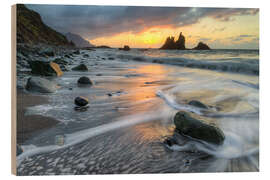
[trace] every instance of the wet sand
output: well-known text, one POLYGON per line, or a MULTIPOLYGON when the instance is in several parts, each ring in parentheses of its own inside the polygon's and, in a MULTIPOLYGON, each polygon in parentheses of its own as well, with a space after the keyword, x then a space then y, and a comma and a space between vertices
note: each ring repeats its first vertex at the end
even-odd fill
POLYGON ((17 143, 20 144, 24 143, 27 140, 34 134, 32 133, 39 131, 55 126, 59 121, 53 118, 39 115, 25 115, 25 114, 27 107, 48 103, 48 100, 43 96, 30 94, 26 93, 21 90, 17 90, 17 143))

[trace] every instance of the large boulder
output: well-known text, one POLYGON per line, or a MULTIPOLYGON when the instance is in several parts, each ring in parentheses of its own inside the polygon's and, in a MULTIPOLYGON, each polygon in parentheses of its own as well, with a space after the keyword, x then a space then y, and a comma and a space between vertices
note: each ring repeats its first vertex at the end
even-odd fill
POLYGON ((87 85, 92 85, 93 84, 91 80, 87 77, 85 76, 83 76, 79 78, 77 82, 78 84, 87 85))
POLYGON ((85 64, 81 64, 71 69, 74 71, 88 71, 88 69, 86 65, 85 64))
POLYGON ((43 76, 59 76, 63 75, 63 73, 58 64, 57 64, 53 62, 48 62, 37 60, 33 61, 28 61, 29 64, 31 69, 31 73, 43 76))
POLYGON ((223 144, 223 142, 225 138, 224 134, 219 128, 212 125, 210 125, 192 117, 191 116, 188 112, 180 111, 178 112, 177 112, 174 118, 174 123, 176 127, 176 130, 182 134, 196 139, 208 142, 214 144, 219 145, 223 144))
POLYGON ((194 48, 192 49, 197 50, 210 50, 210 47, 206 44, 202 42, 199 42, 197 46, 194 48))
POLYGON ((80 96, 78 97, 76 97, 74 101, 75 105, 80 106, 78 107, 86 106, 88 103, 88 99, 84 97, 80 96))
POLYGON ((28 78, 26 86, 26 90, 34 92, 45 93, 51 93, 55 92, 58 88, 57 84, 56 84, 53 82, 43 78, 37 77, 32 77, 28 78))

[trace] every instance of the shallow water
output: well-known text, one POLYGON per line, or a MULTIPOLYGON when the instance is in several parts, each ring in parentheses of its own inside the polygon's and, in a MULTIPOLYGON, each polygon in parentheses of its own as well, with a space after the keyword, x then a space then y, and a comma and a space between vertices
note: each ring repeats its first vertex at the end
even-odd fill
MULTIPOLYGON (((49 98, 49 104, 36 106, 29 108, 27 114, 39 114, 53 117, 62 122, 55 127, 38 133, 23 145, 24 153, 17 157, 18 165, 18 174, 22 175, 39 174, 87 174, 128 173, 157 173, 190 172, 259 171, 259 78, 257 74, 247 72, 223 71, 217 69, 193 68, 162 64, 150 63, 155 53, 151 51, 140 52, 136 50, 129 52, 120 52, 116 50, 105 50, 99 49, 95 51, 80 51, 89 54, 90 58, 84 58, 80 55, 76 56, 70 68, 83 61, 89 68, 89 72, 79 72, 71 71, 67 72, 61 77, 54 79, 61 87, 56 93, 49 95, 43 95, 49 98), (226 138, 222 146, 216 146, 178 135, 174 133, 173 117, 178 110, 190 111, 196 116, 209 123, 214 123, 224 131, 226 138), (75 111, 73 101, 76 96, 86 96, 90 102, 88 111, 81 112, 75 111), (81 76, 88 76, 95 82, 93 87, 77 87, 77 79, 81 76), (208 105, 211 108, 207 111, 187 105, 189 100, 198 100, 208 105), (169 148, 161 142, 168 136, 176 136, 180 144, 169 148), (56 144, 56 138, 63 138, 64 144, 56 144), (143 57, 144 62, 138 62, 137 56, 143 57), (102 60, 102 58, 113 57, 114 60, 102 60), (107 96, 109 92, 113 96, 107 96)), ((205 52, 197 53, 186 52, 181 54, 172 52, 160 51, 155 54, 163 61, 168 57, 169 61, 184 58, 192 62, 202 56, 201 62, 217 61, 218 58, 229 63, 233 59, 237 62, 247 62, 256 61, 255 66, 259 63, 257 52, 218 52, 210 54, 205 52)))

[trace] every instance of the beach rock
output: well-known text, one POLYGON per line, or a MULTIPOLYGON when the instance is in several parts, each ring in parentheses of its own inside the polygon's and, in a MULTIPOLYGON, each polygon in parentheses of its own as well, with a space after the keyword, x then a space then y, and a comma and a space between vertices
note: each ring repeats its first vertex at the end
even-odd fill
POLYGON ((85 76, 83 76, 79 78, 77 82, 79 84, 88 85, 92 85, 93 84, 91 80, 87 77, 85 76))
POLYGON ((59 66, 62 71, 68 71, 68 70, 65 65, 61 64, 59 66))
POLYGON ((165 139, 163 143, 169 146, 170 147, 177 144, 177 141, 172 137, 165 139))
POLYGON ((77 50, 72 53, 79 55, 77 54, 80 54, 80 50, 77 50))
POLYGON ((131 48, 127 45, 126 44, 123 48, 119 48, 119 50, 129 51, 130 49, 131 48))
POLYGON ((86 65, 85 64, 81 64, 73 68, 72 69, 72 70, 77 71, 88 71, 88 69, 86 65))
POLYGON ((29 78, 28 78, 26 86, 26 90, 34 92, 45 93, 51 93, 55 92, 58 88, 58 86, 53 82, 43 78, 37 77, 31 77, 29 78))
POLYGON ((29 64, 31 69, 31 73, 43 76, 59 76, 63 75, 63 73, 60 68, 59 65, 53 62, 48 62, 37 60, 33 61, 28 61, 29 64))
POLYGON ((210 50, 210 47, 206 44, 202 42, 199 42, 197 46, 194 48, 192 49, 197 50, 210 50))
POLYGON ((53 49, 49 47, 48 48, 42 49, 39 53, 40 55, 45 56, 54 56, 55 55, 53 49))
POLYGON ((74 101, 75 105, 82 107, 82 106, 86 106, 88 103, 88 99, 84 97, 80 96, 78 97, 76 97, 74 101))
POLYGON ((53 60, 53 62, 61 65, 62 63, 62 65, 66 65, 69 63, 63 59, 59 58, 55 58, 57 59, 53 60))
POLYGON ((193 100, 188 103, 188 104, 199 108, 208 109, 208 107, 204 104, 199 101, 195 100, 193 100))
POLYGON ((192 117, 191 116, 188 112, 180 111, 178 112, 177 112, 174 118, 174 123, 176 127, 176 130, 182 134, 196 139, 208 142, 214 144, 219 145, 223 144, 223 142, 225 138, 224 134, 219 128, 212 125, 207 124, 199 120, 192 117))
POLYGON ((22 147, 17 144, 16 147, 16 156, 17 156, 23 153, 23 149, 21 148, 22 147))

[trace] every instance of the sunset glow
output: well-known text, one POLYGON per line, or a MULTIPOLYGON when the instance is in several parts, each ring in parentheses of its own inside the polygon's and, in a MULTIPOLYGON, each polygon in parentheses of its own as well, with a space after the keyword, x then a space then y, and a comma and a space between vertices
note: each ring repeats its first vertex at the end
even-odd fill
POLYGON ((58 31, 66 33, 70 32, 78 34, 95 45, 105 45, 118 48, 128 44, 132 48, 160 48, 168 36, 174 36, 177 40, 180 32, 182 32, 186 39, 186 47, 191 48, 195 46, 201 41, 208 44, 213 49, 259 49, 259 9, 229 8, 195 8, 177 7, 173 8, 163 7, 128 7, 106 6, 73 6, 51 5, 28 5, 28 7, 40 13, 44 22, 58 31))

